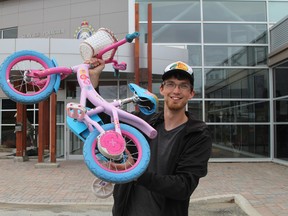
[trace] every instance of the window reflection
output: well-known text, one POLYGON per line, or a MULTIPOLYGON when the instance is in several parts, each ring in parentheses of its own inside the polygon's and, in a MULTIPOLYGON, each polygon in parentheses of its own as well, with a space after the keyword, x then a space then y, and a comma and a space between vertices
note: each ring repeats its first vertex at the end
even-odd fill
POLYGON ((118 86, 118 84, 117 81, 100 81, 99 88, 99 92, 102 97, 108 100, 111 99, 127 98, 127 82, 125 81, 121 81, 118 86))
POLYGON ((274 2, 268 1, 269 9, 269 21, 271 22, 275 22, 279 21, 286 16, 287 16, 287 14, 288 2, 282 2, 278 1, 274 2))
POLYGON ((201 69, 193 68, 193 65, 192 65, 194 77, 194 90, 195 94, 194 98, 202 98, 202 71, 201 69))
POLYGON ((288 95, 288 84, 287 86, 288 75, 287 70, 288 72, 288 63, 286 62, 279 67, 275 68, 273 72, 275 83, 274 97, 279 97, 283 96, 288 95))
POLYGON ((188 45, 187 48, 189 57, 188 58, 190 62, 189 63, 192 67, 197 66, 201 66, 202 64, 202 55, 201 46, 197 45, 188 45))
POLYGON ((268 157, 270 153, 269 142, 269 125, 208 125, 212 133, 213 146, 212 151, 212 158, 249 158, 268 157))
POLYGON ((188 104, 188 111, 191 112, 196 119, 202 120, 202 102, 200 101, 193 101, 193 99, 189 101, 188 104))
POLYGON ((0 39, 3 38, 17 38, 18 36, 18 28, 16 27, 14 28, 12 28, 0 29, 0 39))
POLYGON ((13 101, 9 99, 2 99, 2 109, 16 109, 16 102, 13 101))
MULTIPOLYGON (((154 23, 152 27, 153 31, 152 36, 152 42, 155 43, 200 43, 201 41, 201 28, 200 24, 192 24, 174 23, 156 24, 154 23), (181 32, 181 34, 178 33, 181 32)), ((140 24, 140 40, 146 43, 147 43, 147 24, 140 24)))
POLYGON ((16 134, 14 133, 15 129, 15 126, 7 126, 3 127, 2 125, 1 130, 1 144, 3 147, 10 148, 15 148, 16 146, 16 134))
POLYGON ((268 98, 268 91, 269 93, 268 83, 269 79, 268 74, 268 69, 223 69, 206 69, 205 73, 206 77, 205 94, 207 98, 268 98))
POLYGON ((275 141, 275 154, 274 156, 279 159, 286 160, 287 162, 288 158, 288 132, 287 134, 288 129, 288 125, 276 125, 275 128, 275 132, 276 136, 275 141))
POLYGON ((64 109, 65 111, 64 106, 64 102, 62 101, 57 101, 56 114, 56 122, 59 123, 64 123, 64 109))
MULTIPOLYGON (((99 86, 99 92, 102 97, 108 100, 113 99, 123 98, 127 97, 127 81, 100 81, 99 86), (119 88, 119 92, 118 90, 119 88)), ((68 99, 75 99, 75 98, 79 99, 81 90, 77 81, 67 81, 66 88, 66 95, 68 99)))
POLYGON ((221 1, 207 0, 203 0, 203 16, 205 21, 265 21, 267 20, 266 13, 265 1, 258 2, 254 1, 255 2, 243 1, 221 1))
POLYGON ((207 66, 249 66, 266 65, 267 63, 267 54, 268 46, 248 46, 244 47, 234 46, 210 46, 206 45, 205 47, 204 45, 204 64, 207 66))
POLYGON ((203 29, 204 33, 204 43, 241 43, 262 44, 266 44, 267 42, 267 26, 262 24, 233 24, 227 23, 229 24, 204 24, 203 29))
POLYGON ((274 105, 275 103, 274 107, 276 118, 276 122, 288 122, 288 98, 284 99, 278 100, 275 100, 274 105))
POLYGON ((56 144, 56 157, 59 158, 64 158, 65 154, 65 141, 64 136, 65 138, 64 129, 64 125, 57 125, 56 129, 57 129, 56 135, 57 133, 56 144))
MULTIPOLYGON (((154 21, 163 21, 167 20, 176 21, 191 21, 200 20, 200 0, 190 0, 189 2, 185 2, 181 1, 177 2, 166 2, 168 1, 162 2, 153 2, 152 8, 152 16, 154 21)), ((146 21, 148 12, 147 11, 148 3, 144 2, 142 2, 139 9, 140 11, 140 17, 141 21, 146 21)))
POLYGON ((207 101, 205 104, 206 111, 205 109, 206 116, 205 117, 205 121, 210 122, 269 122, 269 102, 257 101, 207 101))

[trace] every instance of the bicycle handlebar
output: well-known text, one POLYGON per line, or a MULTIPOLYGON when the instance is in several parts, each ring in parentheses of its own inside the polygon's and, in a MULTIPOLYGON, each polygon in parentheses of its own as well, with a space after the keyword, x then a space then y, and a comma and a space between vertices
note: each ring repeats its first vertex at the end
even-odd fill
POLYGON ((131 43, 135 38, 139 37, 140 33, 139 35, 139 32, 135 32, 131 34, 127 34, 126 37, 125 36, 127 42, 131 43))

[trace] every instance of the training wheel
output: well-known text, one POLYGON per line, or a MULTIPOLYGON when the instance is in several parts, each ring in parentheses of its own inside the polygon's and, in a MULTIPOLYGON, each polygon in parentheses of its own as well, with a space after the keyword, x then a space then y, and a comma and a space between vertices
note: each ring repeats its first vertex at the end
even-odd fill
POLYGON ((102 154, 106 157, 115 160, 120 160, 123 156, 124 150, 125 152, 126 144, 125 139, 118 133, 116 131, 110 130, 111 131, 106 131, 98 136, 98 140, 97 145, 100 152, 102 154))
POLYGON ((114 187, 113 183, 107 182, 104 181, 96 177, 92 184, 92 190, 96 197, 105 199, 112 195, 114 187))

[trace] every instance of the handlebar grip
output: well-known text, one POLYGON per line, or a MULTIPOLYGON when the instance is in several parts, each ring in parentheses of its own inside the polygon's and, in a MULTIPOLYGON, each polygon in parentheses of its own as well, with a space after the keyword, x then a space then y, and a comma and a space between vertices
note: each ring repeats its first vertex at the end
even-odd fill
POLYGON ((127 42, 131 43, 135 38, 139 37, 140 33, 139 32, 135 32, 131 34, 127 34, 126 37, 125 36, 127 42))

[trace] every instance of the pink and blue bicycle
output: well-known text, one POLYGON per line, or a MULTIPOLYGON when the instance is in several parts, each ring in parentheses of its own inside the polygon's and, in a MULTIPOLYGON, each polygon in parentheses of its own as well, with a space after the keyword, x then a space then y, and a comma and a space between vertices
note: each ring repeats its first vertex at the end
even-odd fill
MULTIPOLYGON (((72 132, 78 136, 84 143, 83 152, 84 160, 88 168, 97 178, 94 184, 94 188, 99 187, 96 192, 99 197, 105 197, 110 195, 111 189, 106 190, 108 183, 123 183, 131 181, 137 178, 144 172, 148 165, 150 158, 150 151, 149 146, 144 134, 151 139, 156 137, 157 133, 153 127, 140 118, 130 113, 125 111, 121 108, 124 104, 131 103, 135 103, 143 113, 148 115, 154 113, 157 107, 158 100, 155 95, 137 85, 132 83, 128 84, 129 88, 133 93, 132 97, 116 100, 112 102, 108 102, 98 94, 92 85, 89 76, 90 64, 82 64, 71 67, 59 67, 55 61, 38 52, 29 50, 24 50, 11 54, 2 64, 0 70, 0 85, 3 91, 9 98, 17 102, 25 104, 33 104, 47 99, 53 92, 57 92, 62 79, 73 73, 77 73, 77 78, 81 91, 79 103, 68 103, 66 107, 67 115, 67 123, 72 132), (107 113, 110 117, 110 123, 104 123, 99 116, 100 113, 107 113), (111 163, 125 164, 124 169, 118 170, 111 166, 111 163), (87 108, 86 104, 87 98, 96 108, 87 108), (132 156, 134 162, 127 165, 128 158, 132 156)), ((131 43, 139 34, 135 32, 131 34, 127 34, 124 39, 117 41, 111 31, 102 28, 97 31, 95 35, 85 40, 80 46, 80 53, 85 61, 93 56, 105 60, 105 63, 113 63, 114 71, 126 70, 126 64, 117 62, 113 57, 118 47, 128 42, 131 43)))

